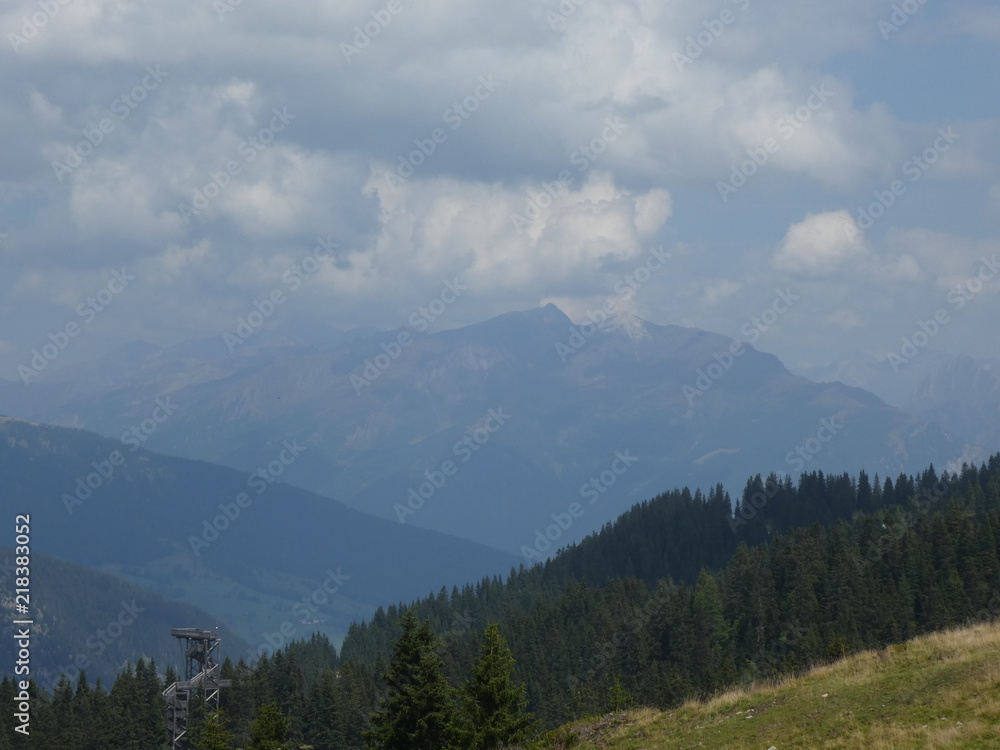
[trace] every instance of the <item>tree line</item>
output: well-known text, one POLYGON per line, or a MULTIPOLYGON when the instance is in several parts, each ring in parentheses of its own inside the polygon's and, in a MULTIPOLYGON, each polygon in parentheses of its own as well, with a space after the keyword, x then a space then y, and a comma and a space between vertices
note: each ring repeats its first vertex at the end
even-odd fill
MULTIPOLYGON (((665 709, 740 683, 796 672, 862 649, 884 646, 933 630, 998 617, 1000 606, 1000 454, 985 463, 938 474, 932 466, 918 475, 884 479, 814 472, 798 478, 752 477, 734 504, 720 486, 705 495, 680 489, 647 501, 545 563, 377 611, 369 621, 352 625, 340 652, 321 634, 296 642, 254 664, 225 662, 222 675, 234 685, 223 691, 221 717, 198 711, 192 718, 192 746, 228 750, 309 746, 321 750, 369 748, 492 748, 526 743, 532 736, 578 717, 636 703, 665 709)), ((7 715, 0 715, 0 748, 162 748, 164 736, 160 691, 175 677, 141 661, 121 673, 110 689, 63 681, 50 693, 36 690, 33 738, 11 737, 7 715)), ((0 682, 0 701, 6 701, 13 683, 0 682)))

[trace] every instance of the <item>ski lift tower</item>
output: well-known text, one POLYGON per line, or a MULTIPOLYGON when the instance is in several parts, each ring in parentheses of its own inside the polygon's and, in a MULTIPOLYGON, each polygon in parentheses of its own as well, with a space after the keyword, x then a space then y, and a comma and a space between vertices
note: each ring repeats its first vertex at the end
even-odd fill
POLYGON ((231 680, 220 680, 221 666, 219 655, 220 639, 216 631, 193 628, 171 629, 171 635, 179 639, 185 663, 184 679, 176 682, 163 691, 167 706, 167 726, 171 750, 185 747, 191 701, 201 689, 206 704, 212 712, 218 712, 220 689, 231 685, 231 680))

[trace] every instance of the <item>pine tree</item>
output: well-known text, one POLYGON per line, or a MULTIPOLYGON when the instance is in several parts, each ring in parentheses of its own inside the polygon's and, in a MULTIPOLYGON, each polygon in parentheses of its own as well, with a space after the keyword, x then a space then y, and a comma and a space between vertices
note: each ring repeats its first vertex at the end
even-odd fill
POLYGON ((166 733, 165 712, 166 707, 162 694, 163 686, 157 673, 155 660, 151 659, 145 664, 143 659, 139 659, 136 664, 135 681, 139 707, 135 716, 137 736, 141 745, 145 747, 156 747, 163 739, 166 733))
POLYGON ((705 569, 698 576, 692 599, 692 614, 696 637, 696 644, 693 662, 697 671, 697 676, 706 694, 716 685, 725 683, 733 678, 734 674, 733 662, 730 645, 730 628, 725 619, 722 596, 717 582, 712 574, 705 569))
POLYGON ((372 729, 365 733, 366 747, 376 750, 447 750, 456 747, 454 692, 443 676, 441 659, 435 648, 435 640, 428 621, 419 626, 411 609, 401 620, 403 632, 393 649, 388 671, 383 678, 388 684, 389 690, 380 707, 371 717, 372 729))
POLYGON ((192 746, 193 750, 232 750, 234 741, 234 735, 228 731, 224 713, 220 711, 210 715, 200 729, 197 737, 193 737, 192 746))
POLYGON ((328 669, 321 673, 312 687, 307 703, 305 729, 305 738, 308 743, 324 750, 333 750, 344 746, 344 732, 345 719, 342 694, 333 670, 328 669))
POLYGON ((613 713, 625 711, 632 707, 633 700, 631 694, 621 685, 620 675, 615 675, 613 683, 609 689, 608 700, 608 710, 613 713))
POLYGON ((246 750, 283 750, 289 747, 285 742, 288 731, 289 720, 279 711, 276 703, 269 703, 260 709, 251 727, 250 740, 246 750))
POLYGON ((471 750, 491 750, 524 742, 534 734, 537 726, 534 717, 526 711, 526 687, 513 681, 514 659, 496 623, 490 623, 485 632, 485 640, 472 669, 471 679, 461 687, 461 712, 459 720, 462 747, 471 750))

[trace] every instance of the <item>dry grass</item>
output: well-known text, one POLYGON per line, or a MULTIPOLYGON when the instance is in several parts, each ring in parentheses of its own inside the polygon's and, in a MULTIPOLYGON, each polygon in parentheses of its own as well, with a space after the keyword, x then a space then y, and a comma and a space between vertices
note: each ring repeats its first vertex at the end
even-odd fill
POLYGON ((563 729, 563 742, 547 747, 604 748, 611 750, 649 750, 690 748, 784 750, 793 748, 863 750, 900 750, 941 748, 1000 749, 1000 622, 938 633, 879 651, 863 652, 783 681, 731 689, 706 702, 690 702, 668 713, 644 709, 599 722, 579 722, 563 729))

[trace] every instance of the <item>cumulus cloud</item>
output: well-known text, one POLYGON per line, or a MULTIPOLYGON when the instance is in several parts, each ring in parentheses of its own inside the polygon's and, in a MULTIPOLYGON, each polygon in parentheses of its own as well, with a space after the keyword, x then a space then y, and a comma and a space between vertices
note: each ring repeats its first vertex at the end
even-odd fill
POLYGON ((660 188, 636 194, 618 187, 610 173, 590 171, 577 186, 566 187, 553 196, 533 185, 511 186, 477 184, 450 178, 411 179, 392 187, 386 169, 376 169, 365 189, 379 200, 380 231, 371 250, 358 250, 336 283, 342 293, 388 283, 404 288, 417 276, 431 280, 460 273, 471 285, 508 295, 540 299, 546 290, 600 288, 597 273, 608 262, 626 261, 643 251, 644 244, 663 228, 670 215, 670 194, 660 188))
POLYGON ((864 256, 867 251, 864 240, 849 212, 842 210, 817 214, 809 214, 802 221, 790 226, 773 260, 774 267, 779 270, 808 275, 820 275, 829 273, 847 262, 864 256))

